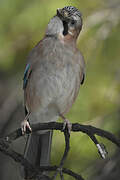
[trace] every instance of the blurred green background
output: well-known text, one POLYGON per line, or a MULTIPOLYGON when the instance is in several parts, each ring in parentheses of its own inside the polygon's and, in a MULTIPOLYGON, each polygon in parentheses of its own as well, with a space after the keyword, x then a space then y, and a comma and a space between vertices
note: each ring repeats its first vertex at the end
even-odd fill
MULTIPOLYGON (((84 85, 81 87, 79 95, 71 110, 67 115, 68 119, 72 122, 78 122, 84 124, 89 124, 109 131, 119 136, 120 125, 119 121, 120 117, 120 39, 120 0, 63 0, 59 1, 51 0, 25 0, 27 1, 19 0, 0 0, 0 98, 0 133, 3 135, 13 130, 17 127, 20 127, 20 123, 23 119, 24 115, 23 105, 23 98, 22 81, 24 69, 26 62, 26 58, 28 54, 38 41, 43 38, 48 23, 52 16, 54 16, 57 8, 61 8, 65 6, 70 5, 77 7, 83 13, 83 28, 78 40, 78 47, 84 56, 86 63, 86 77, 84 85)), ((109 153, 109 158, 105 161, 101 160, 96 148, 89 138, 85 135, 81 133, 71 133, 71 149, 68 157, 65 166, 80 174, 87 179, 98 179, 97 174, 97 167, 102 168, 105 163, 111 162, 116 153, 116 146, 106 140, 100 138, 98 139, 106 145, 109 153)), ((1 180, 14 179, 14 180, 21 179, 19 175, 19 167, 9 158, 0 153, 0 160, 3 165, 0 169, 0 174, 1 180)), ((58 131, 54 133, 52 151, 52 164, 58 164, 62 155, 64 147, 64 139, 63 134, 58 131)), ((22 153, 24 147, 20 145, 25 143, 25 137, 15 144, 11 145, 22 153)), ((116 173, 113 179, 119 180, 120 176, 116 173)), ((65 175, 65 180, 72 179, 65 175)))

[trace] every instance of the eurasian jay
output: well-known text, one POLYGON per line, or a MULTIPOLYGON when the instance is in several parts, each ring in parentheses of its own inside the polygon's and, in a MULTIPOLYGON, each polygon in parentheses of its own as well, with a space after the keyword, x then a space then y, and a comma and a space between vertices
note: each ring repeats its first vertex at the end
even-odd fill
MULTIPOLYGON (((70 132, 70 122, 63 116, 68 112, 75 100, 78 94, 81 84, 83 84, 85 76, 85 66, 84 59, 80 52, 76 46, 76 41, 80 32, 82 28, 82 16, 78 9, 72 6, 68 6, 61 9, 57 9, 57 14, 51 19, 49 23, 44 37, 32 50, 29 55, 27 59, 27 63, 24 74, 24 80, 23 84, 24 94, 24 101, 26 116, 24 120, 21 125, 23 133, 25 133, 27 127, 31 130, 30 124, 42 123, 56 121, 60 117, 64 120, 68 127, 70 132)), ((36 166, 45 166, 49 165, 52 135, 52 131, 45 130, 47 131, 39 131, 35 133, 31 133, 27 141, 24 157, 31 163, 36 166)))

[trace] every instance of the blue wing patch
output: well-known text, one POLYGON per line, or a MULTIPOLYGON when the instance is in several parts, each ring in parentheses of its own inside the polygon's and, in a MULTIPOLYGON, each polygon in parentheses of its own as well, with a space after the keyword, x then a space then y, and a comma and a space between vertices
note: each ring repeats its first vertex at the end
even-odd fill
POLYGON ((28 79, 31 72, 30 69, 30 64, 27 64, 24 72, 23 85, 23 89, 25 89, 27 84, 28 79))

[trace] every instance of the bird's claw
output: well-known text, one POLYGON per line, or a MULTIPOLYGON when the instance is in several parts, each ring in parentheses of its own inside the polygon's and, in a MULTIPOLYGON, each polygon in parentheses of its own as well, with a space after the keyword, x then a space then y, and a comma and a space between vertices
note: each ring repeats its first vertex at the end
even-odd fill
POLYGON ((31 132, 32 130, 28 121, 25 119, 26 120, 22 121, 21 126, 22 134, 25 134, 27 129, 28 128, 31 132))
POLYGON ((64 120, 63 127, 63 132, 65 130, 66 126, 67 126, 69 134, 71 133, 72 125, 69 120, 65 118, 64 120))
POLYGON ((66 125, 69 133, 69 135, 70 135, 72 127, 72 125, 69 120, 64 117, 64 115, 60 114, 60 117, 64 120, 63 127, 62 131, 64 131, 66 127, 66 125))

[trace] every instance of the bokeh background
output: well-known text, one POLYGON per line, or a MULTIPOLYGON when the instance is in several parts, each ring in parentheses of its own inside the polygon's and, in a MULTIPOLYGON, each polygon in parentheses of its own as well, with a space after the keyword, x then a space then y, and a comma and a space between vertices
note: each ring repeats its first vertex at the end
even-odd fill
MULTIPOLYGON (((67 116, 71 122, 78 122, 84 124, 89 124, 109 131, 120 137, 120 55, 120 0, 59 0, 61 1, 53 0, 0 0, 0 137, 20 127, 20 123, 24 117, 23 100, 22 79, 27 56, 29 52, 44 35, 48 23, 52 16, 55 15, 57 8, 61 8, 67 5, 72 5, 78 8, 83 13, 83 28, 78 41, 78 47, 83 54, 86 62, 86 77, 84 85, 82 86, 77 100, 70 111, 67 116)), ((120 180, 120 175, 119 171, 120 165, 120 152, 116 147, 116 146, 104 139, 99 138, 99 141, 105 144, 109 153, 107 160, 102 160, 99 155, 95 146, 87 136, 81 133, 71 133, 71 149, 68 157, 65 166, 82 175, 87 180, 120 180)), ((17 180, 21 180, 20 173, 20 165, 16 163, 8 157, 4 155, 0 151, 0 180, 6 180, 10 179, 17 180)), ((62 155, 64 148, 64 138, 61 132, 54 132, 51 163, 53 164, 58 164, 62 155)), ((19 152, 23 153, 26 137, 25 137, 15 141, 12 145, 13 148, 19 152)), ((65 180, 72 179, 65 175, 65 180)))

